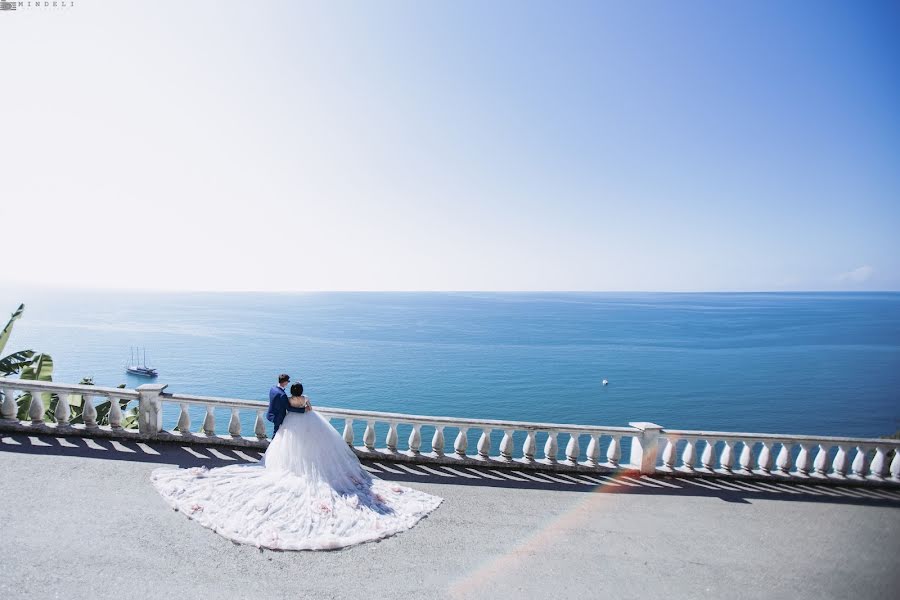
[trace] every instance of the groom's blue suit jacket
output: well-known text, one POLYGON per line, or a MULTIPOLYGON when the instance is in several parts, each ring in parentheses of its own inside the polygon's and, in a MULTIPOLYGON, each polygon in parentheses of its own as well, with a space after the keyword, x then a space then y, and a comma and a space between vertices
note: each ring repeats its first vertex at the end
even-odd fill
POLYGON ((290 406, 288 402, 288 397, 285 391, 279 386, 275 385, 270 389, 269 396, 269 404, 267 414, 267 419, 274 423, 274 432, 277 432, 285 417, 287 411, 301 413, 305 412, 305 408, 295 408, 290 406))

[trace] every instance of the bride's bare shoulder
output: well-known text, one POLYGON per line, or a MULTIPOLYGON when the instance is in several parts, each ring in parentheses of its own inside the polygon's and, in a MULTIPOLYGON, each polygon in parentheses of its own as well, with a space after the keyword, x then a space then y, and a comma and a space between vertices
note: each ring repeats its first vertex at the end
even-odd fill
POLYGON ((300 396, 292 396, 287 400, 291 406, 295 408, 302 408, 306 406, 308 402, 308 398, 302 395, 300 396))

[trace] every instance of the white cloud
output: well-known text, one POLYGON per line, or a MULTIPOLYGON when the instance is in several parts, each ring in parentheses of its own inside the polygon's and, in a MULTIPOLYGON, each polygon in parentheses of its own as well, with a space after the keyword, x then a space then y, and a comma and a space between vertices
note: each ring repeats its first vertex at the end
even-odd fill
POLYGON ((873 267, 868 265, 864 265, 850 271, 843 273, 838 276, 838 281, 852 283, 861 283, 870 279, 874 271, 873 267))

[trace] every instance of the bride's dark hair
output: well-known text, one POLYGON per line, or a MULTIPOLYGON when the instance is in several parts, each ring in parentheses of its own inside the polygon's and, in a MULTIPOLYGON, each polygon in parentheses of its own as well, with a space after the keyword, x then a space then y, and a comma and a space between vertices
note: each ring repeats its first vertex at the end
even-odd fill
POLYGON ((297 383, 292 384, 290 388, 290 392, 292 396, 302 396, 304 388, 301 383, 297 382, 297 383))

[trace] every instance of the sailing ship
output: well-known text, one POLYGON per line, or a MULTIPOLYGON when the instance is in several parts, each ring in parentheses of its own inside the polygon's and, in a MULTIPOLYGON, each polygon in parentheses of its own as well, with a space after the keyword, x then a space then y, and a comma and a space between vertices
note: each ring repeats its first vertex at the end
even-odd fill
POLYGON ((146 351, 144 348, 143 357, 143 361, 141 361, 140 353, 140 349, 131 348, 131 355, 129 363, 126 366, 126 371, 130 374, 147 377, 155 377, 159 374, 156 369, 147 366, 146 361, 146 351))

